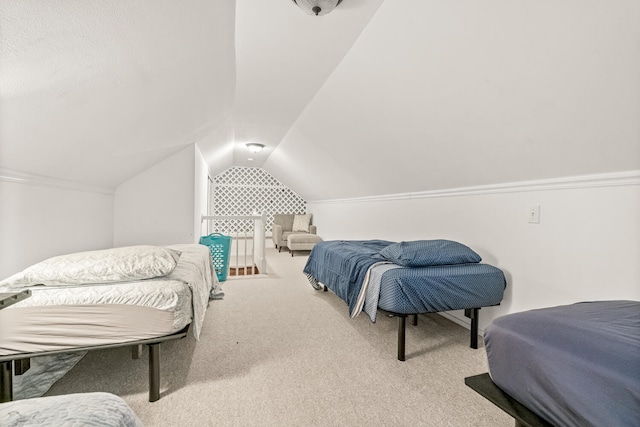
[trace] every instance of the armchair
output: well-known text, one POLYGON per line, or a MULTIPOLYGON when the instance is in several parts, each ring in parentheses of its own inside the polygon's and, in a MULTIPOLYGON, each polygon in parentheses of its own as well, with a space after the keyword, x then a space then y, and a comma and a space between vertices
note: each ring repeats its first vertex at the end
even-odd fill
POLYGON ((298 218, 303 221, 296 222, 296 226, 294 231, 294 220, 296 216, 302 217, 302 214, 274 214, 274 219, 272 227, 272 239, 279 252, 281 252, 282 247, 287 245, 287 239, 290 234, 317 234, 317 230, 316 226, 312 225, 312 214, 306 214, 308 218, 308 227, 306 232, 305 229, 305 218, 298 218))

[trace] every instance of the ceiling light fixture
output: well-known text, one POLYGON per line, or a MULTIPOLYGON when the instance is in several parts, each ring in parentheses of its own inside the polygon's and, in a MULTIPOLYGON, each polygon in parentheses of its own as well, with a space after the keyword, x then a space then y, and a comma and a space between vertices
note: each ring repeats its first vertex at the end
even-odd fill
POLYGON ((265 146, 263 144, 255 143, 247 143, 246 146, 251 152, 256 153, 260 152, 265 146))
POLYGON ((296 4, 306 13, 310 15, 321 16, 327 14, 333 10, 337 6, 343 1, 341 0, 291 0, 296 4))

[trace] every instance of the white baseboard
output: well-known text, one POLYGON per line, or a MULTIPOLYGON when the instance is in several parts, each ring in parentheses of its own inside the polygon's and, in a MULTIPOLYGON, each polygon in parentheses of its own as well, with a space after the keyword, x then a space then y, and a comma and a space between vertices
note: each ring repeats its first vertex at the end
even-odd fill
MULTIPOLYGON (((469 330, 471 329, 471 320, 466 317, 460 318, 456 316, 455 316, 449 312, 439 312, 436 314, 438 314, 450 320, 459 325, 464 327, 469 330)), ((484 329, 479 327, 478 328, 478 334, 481 336, 485 335, 484 334, 484 329)))

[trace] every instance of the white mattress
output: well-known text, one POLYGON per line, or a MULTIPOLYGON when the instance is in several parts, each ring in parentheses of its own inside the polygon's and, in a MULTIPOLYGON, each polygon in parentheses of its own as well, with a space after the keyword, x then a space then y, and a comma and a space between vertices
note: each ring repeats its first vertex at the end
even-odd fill
POLYGON ((108 344, 157 337, 181 330, 192 321, 191 291, 184 282, 165 280, 146 283, 131 282, 108 285, 87 286, 78 288, 50 288, 42 289, 32 288, 32 297, 14 305, 0 312, 0 355, 22 352, 50 351, 76 347, 108 344))
POLYGON ((163 336, 180 330, 193 321, 193 334, 198 337, 210 291, 214 280, 208 248, 201 245, 173 245, 169 247, 183 251, 178 265, 170 275, 155 279, 109 284, 53 287, 49 286, 35 286, 28 288, 33 292, 31 297, 0 311, 0 356, 21 353, 70 349, 80 347, 119 343, 163 336))

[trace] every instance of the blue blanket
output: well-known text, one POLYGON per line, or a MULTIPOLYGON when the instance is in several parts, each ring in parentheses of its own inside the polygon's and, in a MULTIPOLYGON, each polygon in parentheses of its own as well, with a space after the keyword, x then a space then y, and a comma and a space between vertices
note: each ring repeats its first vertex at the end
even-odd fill
POLYGON ((368 240, 364 241, 324 241, 315 245, 303 270, 310 282, 318 290, 320 282, 348 304, 351 317, 356 317, 365 306, 369 307, 366 311, 374 322, 376 317, 372 312, 378 308, 395 313, 406 314, 446 311, 497 305, 501 302, 506 284, 503 271, 487 264, 475 263, 457 263, 419 267, 402 267, 390 263, 383 249, 395 243, 382 240, 368 240))
POLYGON ((332 241, 320 242, 315 245, 310 255, 303 271, 308 277, 310 276, 330 289, 348 304, 350 314, 354 311, 357 299, 366 274, 370 266, 377 262, 386 261, 379 253, 383 248, 395 242, 380 240, 354 241, 332 241))
POLYGON ((579 303, 513 313, 497 318, 485 329, 484 338, 490 374, 495 384, 528 408, 552 424, 562 426, 640 426, 640 301, 611 300, 579 303))

